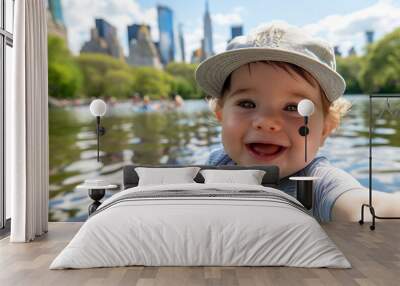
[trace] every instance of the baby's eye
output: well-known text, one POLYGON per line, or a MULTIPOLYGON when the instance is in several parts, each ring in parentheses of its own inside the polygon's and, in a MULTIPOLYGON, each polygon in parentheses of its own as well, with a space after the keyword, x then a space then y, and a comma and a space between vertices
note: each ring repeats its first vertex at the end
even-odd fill
POLYGON ((285 110, 290 111, 298 112, 297 111, 297 104, 288 104, 285 108, 285 110))
POLYGON ((240 101, 236 104, 239 106, 245 108, 254 108, 255 106, 255 104, 251 101, 247 100, 244 100, 240 101))

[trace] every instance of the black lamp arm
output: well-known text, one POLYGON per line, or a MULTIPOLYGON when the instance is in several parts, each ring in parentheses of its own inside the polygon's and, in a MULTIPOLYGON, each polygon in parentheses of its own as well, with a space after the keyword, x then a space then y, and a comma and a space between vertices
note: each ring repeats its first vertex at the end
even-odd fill
POLYGON ((97 144, 97 160, 99 163, 99 152, 100 140, 100 136, 103 136, 105 134, 106 130, 104 127, 100 126, 100 116, 96 116, 96 126, 97 144))

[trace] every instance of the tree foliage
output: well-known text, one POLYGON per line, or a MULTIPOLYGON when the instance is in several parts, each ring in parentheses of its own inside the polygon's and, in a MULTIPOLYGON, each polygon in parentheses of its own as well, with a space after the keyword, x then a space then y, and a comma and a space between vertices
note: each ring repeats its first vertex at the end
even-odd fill
POLYGON ((171 83, 173 79, 172 76, 160 70, 148 67, 139 67, 135 69, 134 91, 138 93, 142 96, 148 96, 153 99, 166 98, 171 95, 171 83))
POLYGON ((200 98, 204 96, 201 90, 198 86, 195 79, 195 71, 198 65, 194 64, 190 64, 173 62, 166 65, 165 71, 177 78, 173 84, 173 89, 177 90, 179 94, 185 98, 200 98))
POLYGON ((358 94, 362 93, 362 88, 361 90, 360 83, 359 72, 361 68, 362 64, 362 58, 357 56, 350 56, 343 58, 338 56, 336 60, 337 66, 337 70, 340 75, 345 79, 346 83, 346 94, 358 94))
POLYGON ((63 39, 57 36, 49 35, 48 38, 48 85, 49 95, 56 98, 73 98, 79 93, 83 82, 82 74, 73 57, 70 53, 63 39))
POLYGON ((386 35, 380 40, 369 47, 363 66, 360 73, 361 82, 361 86, 364 91, 368 93, 372 92, 379 93, 400 93, 400 28, 398 28, 386 35))
POLYGON ((96 53, 82 53, 76 59, 84 76, 84 93, 86 97, 97 97, 112 96, 120 98, 126 97, 130 95, 130 90, 133 86, 133 82, 134 78, 133 71, 126 63, 107 55, 96 53), (115 94, 112 92, 118 92, 115 94))

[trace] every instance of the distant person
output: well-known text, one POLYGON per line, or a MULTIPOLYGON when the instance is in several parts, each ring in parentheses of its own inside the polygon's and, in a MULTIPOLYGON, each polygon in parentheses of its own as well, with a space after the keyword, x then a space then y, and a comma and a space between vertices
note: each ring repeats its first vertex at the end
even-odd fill
POLYGON ((146 96, 143 97, 143 101, 141 109, 143 110, 141 111, 149 111, 153 109, 151 105, 150 98, 150 97, 146 95, 146 96))
POLYGON ((140 104, 142 100, 138 93, 135 93, 132 97, 132 104, 134 105, 138 105, 140 104))
POLYGON ((112 96, 106 96, 105 99, 105 103, 106 101, 107 105, 112 106, 114 106, 116 102, 116 98, 112 96))
POLYGON ((178 94, 176 96, 175 94, 174 100, 174 104, 176 108, 182 107, 184 105, 184 101, 182 97, 178 94))

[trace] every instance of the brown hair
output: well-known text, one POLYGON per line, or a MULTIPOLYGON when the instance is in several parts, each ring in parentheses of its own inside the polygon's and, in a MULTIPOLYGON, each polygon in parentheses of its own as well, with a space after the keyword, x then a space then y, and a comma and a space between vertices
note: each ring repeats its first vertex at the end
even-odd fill
MULTIPOLYGON (((285 62, 277 61, 258 61, 263 63, 268 64, 274 67, 283 69, 289 74, 293 76, 293 72, 308 82, 311 86, 319 88, 322 100, 323 110, 324 116, 327 120, 331 121, 332 130, 336 129, 339 126, 341 117, 345 115, 351 107, 351 103, 347 100, 343 98, 340 98, 332 102, 329 101, 324 91, 318 82, 309 72, 302 68, 294 64, 285 62)), ((212 111, 215 112, 218 107, 220 108, 222 107, 226 92, 229 91, 231 84, 231 73, 225 80, 221 91, 221 95, 219 98, 209 97, 206 98, 212 111)), ((250 65, 255 62, 252 62, 247 64, 250 74, 251 72, 250 65)))

